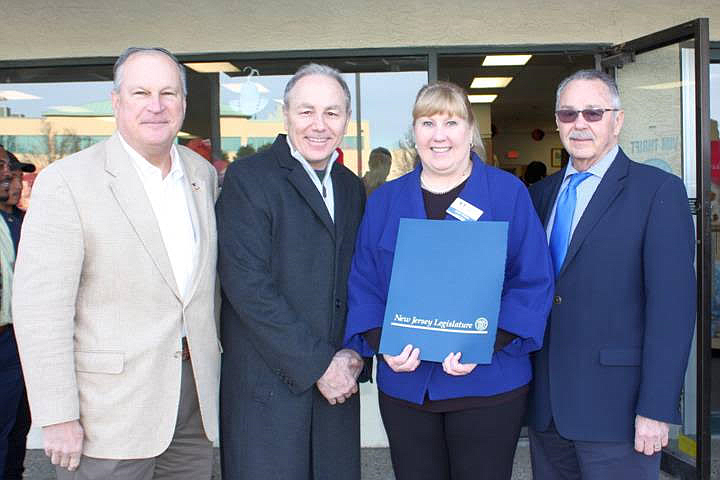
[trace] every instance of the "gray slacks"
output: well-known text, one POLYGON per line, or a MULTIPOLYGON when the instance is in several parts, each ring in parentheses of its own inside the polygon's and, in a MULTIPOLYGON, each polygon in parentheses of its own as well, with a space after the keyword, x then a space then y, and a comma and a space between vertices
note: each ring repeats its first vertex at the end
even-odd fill
POLYGON ((192 368, 190 360, 183 360, 182 365, 182 379, 180 400, 175 431, 169 447, 160 455, 152 458, 120 460, 91 458, 83 455, 78 470, 71 472, 56 466, 57 480, 210 480, 212 476, 213 458, 213 447, 206 437, 202 422, 192 368))

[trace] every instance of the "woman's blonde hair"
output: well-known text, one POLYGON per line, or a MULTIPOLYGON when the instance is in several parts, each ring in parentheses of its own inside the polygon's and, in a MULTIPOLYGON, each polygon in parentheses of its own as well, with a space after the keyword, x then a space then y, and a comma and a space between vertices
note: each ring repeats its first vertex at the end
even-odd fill
POLYGON ((445 114, 461 118, 470 124, 471 132, 472 150, 485 162, 485 151, 482 140, 471 106, 463 89, 451 82, 439 81, 423 86, 418 93, 412 112, 414 125, 418 118, 431 116, 437 114, 445 114))

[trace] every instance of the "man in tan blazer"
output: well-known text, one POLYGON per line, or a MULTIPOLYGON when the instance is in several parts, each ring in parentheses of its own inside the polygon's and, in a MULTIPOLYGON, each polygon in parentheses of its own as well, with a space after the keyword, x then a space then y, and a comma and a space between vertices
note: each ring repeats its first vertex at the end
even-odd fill
POLYGON ((15 276, 13 303, 17 336, 34 422, 43 426, 45 452, 57 466, 58 479, 210 479, 212 472, 212 442, 218 437, 217 408, 220 353, 215 317, 216 235, 213 204, 217 191, 216 173, 207 161, 185 148, 173 145, 185 114, 184 68, 166 50, 131 48, 115 64, 112 100, 118 130, 110 139, 49 165, 37 178, 21 238, 15 276))

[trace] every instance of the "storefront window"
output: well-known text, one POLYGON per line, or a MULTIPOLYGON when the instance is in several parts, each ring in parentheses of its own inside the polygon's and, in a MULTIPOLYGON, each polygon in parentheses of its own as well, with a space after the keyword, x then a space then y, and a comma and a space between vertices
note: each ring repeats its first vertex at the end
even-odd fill
MULTIPOLYGON (((411 123, 411 111, 416 93, 428 80, 425 58, 404 57, 395 59, 367 59, 348 61, 335 59, 313 60, 319 63, 326 63, 347 73, 342 74, 351 92, 352 115, 342 145, 345 165, 360 177, 369 171, 369 158, 373 149, 381 146, 392 153, 392 166, 388 179, 394 178, 410 170, 412 165, 408 146, 413 145, 408 136, 411 123)), ((237 72, 219 72, 220 151, 224 160, 230 162, 237 158, 249 155, 268 147, 279 133, 284 133, 283 116, 283 91, 295 70, 308 60, 287 62, 251 62, 247 65, 233 64, 237 72)))
POLYGON ((41 168, 58 159, 71 154, 109 137, 116 130, 110 100, 112 81, 80 81, 49 83, 31 83, 20 81, 0 85, 0 143, 24 161, 33 163, 41 168))
POLYGON ((371 152, 377 148, 387 149, 391 155, 391 167, 386 179, 391 180, 409 172, 414 166, 415 155, 412 133, 412 109, 417 92, 428 81, 427 72, 423 71, 414 72, 364 73, 360 75, 361 109, 363 120, 363 135, 368 146, 363 152, 362 174, 366 175, 370 169, 369 160, 371 152))
MULTIPOLYGON (((264 75, 260 74, 231 76, 226 73, 219 73, 220 89, 220 117, 221 149, 223 157, 228 161, 247 156, 269 147, 274 141, 277 135, 285 132, 283 121, 283 95, 285 86, 292 75, 264 75)), ((341 146, 344 152, 346 164, 351 163, 355 154, 354 135, 356 131, 356 123, 351 120, 346 137, 341 146)), ((354 76, 346 74, 342 76, 352 91, 354 87, 354 76)))

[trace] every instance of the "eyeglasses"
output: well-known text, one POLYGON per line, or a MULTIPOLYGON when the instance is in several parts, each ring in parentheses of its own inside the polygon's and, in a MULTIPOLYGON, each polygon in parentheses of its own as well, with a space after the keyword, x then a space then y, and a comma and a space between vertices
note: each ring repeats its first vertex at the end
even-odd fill
POLYGON ((601 120, 605 112, 612 111, 619 111, 619 109, 590 108, 581 110, 566 109, 556 110, 556 114, 559 121, 563 123, 571 123, 576 121, 580 112, 586 122, 597 122, 601 120))

